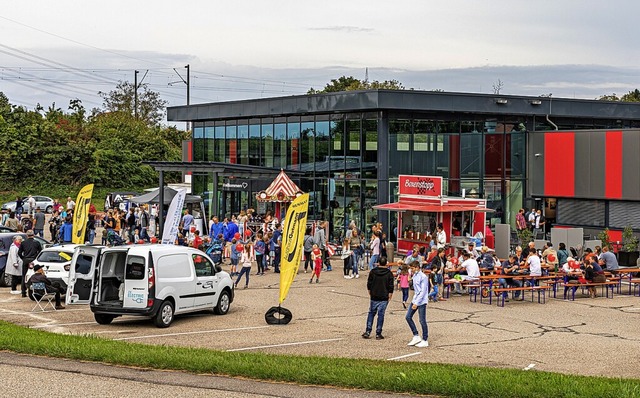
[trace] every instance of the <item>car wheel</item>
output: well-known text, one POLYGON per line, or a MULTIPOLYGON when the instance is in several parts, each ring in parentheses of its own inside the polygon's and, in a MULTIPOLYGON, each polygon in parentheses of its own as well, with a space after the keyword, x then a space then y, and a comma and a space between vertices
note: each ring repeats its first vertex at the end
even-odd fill
POLYGON ((54 208, 50 205, 46 207, 46 213, 52 213, 53 209, 54 208))
POLYGON ((103 314, 96 314, 98 313, 94 314, 94 317, 97 323, 103 325, 107 325, 111 323, 115 317, 113 315, 103 314))
POLYGON ((6 274, 4 271, 2 274, 2 278, 0 279, 0 283, 1 281, 3 287, 11 287, 12 275, 6 274))
POLYGON ((155 326, 162 328, 166 328, 172 323, 174 316, 174 308, 173 304, 169 301, 164 301, 161 305, 159 310, 154 318, 154 322, 155 326))
POLYGON ((218 315, 224 315, 229 311, 230 305, 230 294, 227 290, 223 290, 218 301, 218 303, 214 309, 214 313, 218 315))

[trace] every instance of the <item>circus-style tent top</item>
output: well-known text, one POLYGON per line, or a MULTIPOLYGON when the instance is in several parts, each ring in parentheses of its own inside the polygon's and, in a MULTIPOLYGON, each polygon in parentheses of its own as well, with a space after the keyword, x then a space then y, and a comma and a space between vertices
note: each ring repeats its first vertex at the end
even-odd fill
POLYGON ((269 186, 263 191, 256 194, 256 200, 263 202, 290 202, 303 193, 300 189, 289 177, 282 169, 279 174, 269 186))

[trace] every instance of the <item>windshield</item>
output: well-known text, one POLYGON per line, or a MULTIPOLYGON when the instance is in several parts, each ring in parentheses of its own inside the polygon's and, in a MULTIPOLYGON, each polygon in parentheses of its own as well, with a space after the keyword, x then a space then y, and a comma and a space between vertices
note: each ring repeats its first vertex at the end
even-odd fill
POLYGON ((60 251, 44 251, 37 257, 37 261, 42 262, 58 263, 62 263, 69 262, 73 255, 73 253, 60 251))

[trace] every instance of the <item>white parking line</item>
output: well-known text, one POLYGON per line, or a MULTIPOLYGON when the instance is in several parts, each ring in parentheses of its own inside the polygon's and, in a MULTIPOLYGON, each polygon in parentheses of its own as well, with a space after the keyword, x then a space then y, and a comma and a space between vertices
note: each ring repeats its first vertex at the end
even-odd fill
POLYGON ((422 354, 422 352, 417 352, 409 354, 408 354, 392 358, 387 359, 387 361, 390 361, 397 360, 405 358, 422 354))
POLYGON ((258 346, 241 348, 235 349, 230 349, 226 352, 231 352, 251 350, 257 349, 268 348, 280 347, 289 346, 309 344, 316 343, 326 342, 337 341, 343 340, 343 338, 334 338, 336 339, 331 339, 319 340, 299 342, 289 343, 278 344, 274 345, 258 346))
POLYGON ((74 323, 58 324, 50 324, 36 325, 30 327, 32 328, 39 328, 54 327, 65 326, 86 325, 95 325, 100 326, 94 321, 92 322, 78 322, 74 323))
POLYGON ((151 338, 176 336, 185 335, 201 334, 219 332, 239 331, 244 330, 250 330, 261 329, 271 327, 269 326, 258 326, 256 327, 235 328, 225 329, 220 329, 200 331, 186 332, 175 333, 161 334, 140 336, 128 337, 113 339, 117 341, 120 340, 130 340, 151 338))

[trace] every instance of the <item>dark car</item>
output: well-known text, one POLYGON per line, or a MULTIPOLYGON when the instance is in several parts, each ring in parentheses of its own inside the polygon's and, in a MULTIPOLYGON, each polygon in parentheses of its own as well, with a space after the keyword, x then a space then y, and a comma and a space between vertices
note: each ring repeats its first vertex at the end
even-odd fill
MULTIPOLYGON (((9 232, 0 232, 0 251, 6 254, 0 257, 0 286, 11 286, 11 276, 5 274, 6 263, 9 249, 13 241, 13 237, 17 235, 22 236, 24 240, 28 237, 23 233, 9 232)), ((42 248, 49 247, 51 243, 37 236, 33 238, 41 243, 42 248)))

